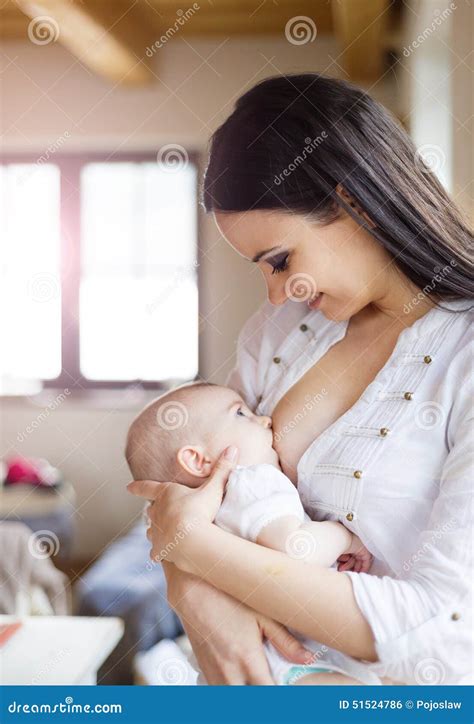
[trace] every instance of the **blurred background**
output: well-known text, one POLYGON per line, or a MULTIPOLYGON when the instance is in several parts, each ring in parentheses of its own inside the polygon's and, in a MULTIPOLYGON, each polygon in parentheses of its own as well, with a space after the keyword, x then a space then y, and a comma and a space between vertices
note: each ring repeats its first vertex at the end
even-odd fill
MULTIPOLYGON (((0 159, 0 400, 1 518, 10 521, 2 539, 7 553, 14 547, 11 523, 26 523, 30 532, 22 539, 36 565, 46 560, 64 573, 53 595, 38 573, 54 614, 64 610, 54 605, 66 590, 65 610, 101 617, 114 614, 125 620, 125 636, 98 680, 130 682, 135 652, 179 633, 179 624, 165 606, 162 572, 148 563, 139 501, 124 492, 130 477, 122 454, 126 431, 137 411, 162 388, 197 377, 223 383, 232 366, 236 339, 242 325, 264 298, 263 281, 228 248, 199 206, 199 183, 205 165, 209 136, 231 111, 236 98, 261 79, 286 72, 316 71, 356 82, 387 106, 411 134, 420 153, 471 220, 473 213, 473 50, 474 12, 471 0, 209 0, 186 4, 170 0, 1 0, 0 7, 1 154, 0 159)), ((25 578, 13 564, 3 575, 0 599, 1 613, 18 613, 17 592, 31 583, 34 571, 25 578)), ((43 666, 44 678, 65 668, 63 657, 43 666)), ((103 650, 102 662, 122 633, 117 630, 103 650)))

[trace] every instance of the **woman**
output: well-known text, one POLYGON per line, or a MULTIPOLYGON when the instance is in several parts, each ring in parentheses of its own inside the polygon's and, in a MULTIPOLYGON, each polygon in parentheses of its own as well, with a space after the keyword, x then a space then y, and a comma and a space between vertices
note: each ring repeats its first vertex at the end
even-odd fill
POLYGON ((294 480, 312 518, 339 520, 362 539, 376 559, 370 574, 322 569, 234 537, 212 525, 233 460, 231 450, 204 488, 196 490, 144 481, 132 483, 132 492, 160 503, 150 507, 152 552, 155 556, 183 528, 187 533, 165 561, 171 603, 181 617, 208 683, 272 683, 260 643, 267 636, 289 659, 302 663, 306 654, 283 626, 289 626, 323 644, 365 661, 380 675, 401 683, 459 683, 468 680, 472 648, 467 618, 471 571, 470 463, 472 366, 469 309, 473 295, 471 258, 472 236, 455 206, 416 151, 408 136, 381 106, 363 92, 339 80, 306 74, 265 80, 240 98, 233 113, 214 134, 204 186, 204 204, 233 248, 260 268, 267 286, 269 302, 248 322, 239 339, 237 367, 229 380, 256 412, 273 417, 275 445, 285 473, 294 480))

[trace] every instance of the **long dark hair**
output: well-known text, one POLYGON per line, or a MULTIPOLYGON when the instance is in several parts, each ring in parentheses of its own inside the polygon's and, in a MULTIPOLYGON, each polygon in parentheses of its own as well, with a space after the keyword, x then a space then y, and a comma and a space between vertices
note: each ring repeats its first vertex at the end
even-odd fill
POLYGON ((203 204, 207 211, 233 212, 260 209, 274 209, 307 215, 326 225, 337 218, 342 207, 370 232, 393 257, 400 270, 433 300, 474 298, 473 266, 472 261, 473 235, 463 217, 405 131, 386 109, 363 91, 344 81, 312 73, 269 78, 258 84, 239 98, 231 115, 216 131, 211 140, 210 156, 203 187, 203 204), (373 229, 335 190, 340 184, 376 225, 373 229))

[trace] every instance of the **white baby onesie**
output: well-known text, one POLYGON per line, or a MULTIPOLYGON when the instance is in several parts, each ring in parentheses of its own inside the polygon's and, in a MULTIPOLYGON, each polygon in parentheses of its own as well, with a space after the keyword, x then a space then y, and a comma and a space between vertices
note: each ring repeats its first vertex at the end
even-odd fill
POLYGON ((215 520, 216 524, 223 529, 255 543, 262 529, 272 521, 285 516, 292 515, 303 521, 308 518, 304 511, 297 489, 283 472, 271 464, 259 464, 246 467, 238 466, 232 471, 229 477, 223 502, 215 520))
MULTIPOLYGON (((224 498, 215 520, 216 524, 223 529, 242 538, 255 542, 263 528, 271 522, 284 516, 293 515, 302 521, 310 521, 309 516, 305 512, 297 490, 291 481, 281 470, 270 464, 260 464, 249 466, 237 466, 232 472, 229 477, 224 498)), ((365 684, 381 684, 380 679, 369 671, 366 665, 351 658, 342 653, 311 641, 292 631, 308 650, 315 654, 315 663, 305 666, 294 665, 282 656, 269 642, 265 642, 265 650, 272 675, 276 683, 281 685, 290 684, 305 674, 330 671, 343 673, 356 679, 365 684)))

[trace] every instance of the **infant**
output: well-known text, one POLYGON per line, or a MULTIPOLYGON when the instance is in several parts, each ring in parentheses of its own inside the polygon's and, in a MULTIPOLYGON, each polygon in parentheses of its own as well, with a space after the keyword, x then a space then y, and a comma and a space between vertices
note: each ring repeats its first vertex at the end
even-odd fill
MULTIPOLYGON (((229 388, 205 383, 197 383, 180 387, 158 398, 145 408, 132 423, 127 438, 126 457, 134 479, 171 480, 190 487, 198 487, 210 476, 216 462, 226 447, 233 444, 239 449, 239 463, 229 476, 224 499, 214 522, 222 529, 263 546, 281 551, 291 557, 330 567, 344 554, 345 570, 354 566, 360 571, 367 571, 371 563, 371 556, 359 539, 337 521, 312 522, 304 510, 296 487, 281 470, 277 453, 273 447, 272 425, 269 417, 256 415, 248 407, 238 393, 229 388)), ((270 643, 265 643, 267 658, 276 684, 306 683, 305 679, 316 673, 335 676, 335 680, 353 677, 343 683, 380 683, 363 665, 339 652, 322 647, 297 635, 304 645, 315 653, 314 660, 306 666, 296 666, 282 657, 270 643)))

